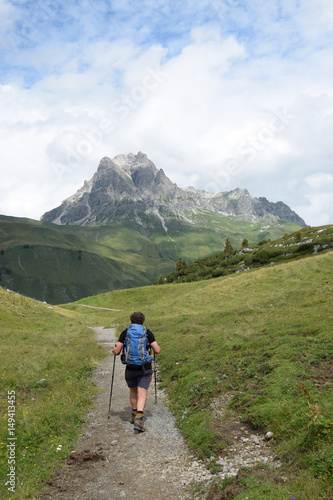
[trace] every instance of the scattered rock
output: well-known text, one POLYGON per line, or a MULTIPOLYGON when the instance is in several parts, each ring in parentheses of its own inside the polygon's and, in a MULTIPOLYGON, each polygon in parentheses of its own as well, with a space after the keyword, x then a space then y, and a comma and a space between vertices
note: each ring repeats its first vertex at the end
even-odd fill
POLYGON ((289 479, 283 476, 274 476, 274 478, 273 478, 276 483, 281 484, 285 484, 288 480, 289 479))
POLYGON ((272 439, 273 437, 273 432, 268 431, 265 436, 265 440, 268 441, 272 439))
POLYGON ((255 251, 253 250, 255 249, 248 248, 244 248, 238 252, 238 255, 241 255, 255 251))
POLYGON ((40 379, 40 380, 35 383, 38 384, 39 384, 43 386, 47 386, 48 384, 48 380, 46 379, 40 379))
POLYGON ((217 461, 216 464, 216 465, 221 466, 223 467, 228 465, 228 463, 223 459, 221 459, 217 461))
POLYGON ((250 438, 253 443, 257 445, 260 445, 260 441, 259 437, 255 435, 251 435, 250 438))
POLYGON ((272 431, 267 433, 269 438, 259 434, 256 435, 251 433, 251 428, 247 425, 241 424, 241 416, 237 417, 228 415, 227 410, 234 393, 229 393, 222 397, 220 396, 213 401, 211 406, 215 416, 214 424, 214 430, 218 433, 224 436, 229 445, 224 451, 223 456, 218 458, 216 465, 221 467, 221 471, 217 475, 223 479, 236 476, 242 469, 252 467, 261 462, 276 468, 281 467, 281 462, 277 460, 271 448, 271 439, 273 435, 272 431))

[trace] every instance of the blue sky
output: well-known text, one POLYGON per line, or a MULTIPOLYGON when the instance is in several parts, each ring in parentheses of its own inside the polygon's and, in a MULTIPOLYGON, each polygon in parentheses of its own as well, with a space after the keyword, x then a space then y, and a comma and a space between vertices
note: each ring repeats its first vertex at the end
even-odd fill
POLYGON ((0 0, 1 25, 0 30, 0 162, 1 168, 0 213, 37 219, 46 211, 57 206, 92 177, 102 157, 142 151, 177 184, 216 192, 228 191, 237 187, 247 188, 253 196, 265 196, 271 201, 282 200, 312 225, 333 224, 333 71, 333 6, 331 0, 273 0, 267 3, 250 0, 155 1, 25 0, 0 0))

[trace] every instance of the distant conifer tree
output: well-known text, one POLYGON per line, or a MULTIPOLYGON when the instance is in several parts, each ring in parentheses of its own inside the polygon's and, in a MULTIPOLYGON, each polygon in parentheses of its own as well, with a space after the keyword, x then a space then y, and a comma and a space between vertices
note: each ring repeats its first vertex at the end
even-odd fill
POLYGON ((186 258, 183 258, 179 257, 176 263, 176 272, 179 272, 187 268, 187 263, 185 259, 186 258))
POLYGON ((225 244, 224 249, 224 253, 227 254, 232 254, 234 251, 234 249, 229 239, 230 238, 227 238, 225 244))
POLYGON ((295 234, 295 241, 297 242, 301 242, 302 240, 302 233, 299 231, 298 230, 295 234))
POLYGON ((247 248, 249 245, 248 239, 246 238, 244 238, 241 245, 241 248, 247 248))
POLYGON ((180 272, 182 268, 182 259, 183 258, 179 257, 176 263, 176 269, 175 267, 176 272, 180 272))

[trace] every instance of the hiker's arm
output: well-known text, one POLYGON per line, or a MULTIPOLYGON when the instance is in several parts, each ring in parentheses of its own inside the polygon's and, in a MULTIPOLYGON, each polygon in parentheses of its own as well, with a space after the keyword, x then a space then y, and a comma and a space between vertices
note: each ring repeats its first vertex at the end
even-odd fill
POLYGON ((161 350, 157 342, 156 342, 154 334, 148 329, 147 331, 148 337, 148 341, 151 348, 152 346, 152 348, 156 354, 160 353, 160 349, 161 350))
POLYGON ((112 350, 112 351, 115 355, 119 355, 125 342, 126 335, 127 331, 125 330, 123 330, 120 335, 118 341, 116 345, 112 350))
POLYGON ((160 349, 161 351, 160 347, 156 341, 155 341, 150 344, 150 345, 156 354, 160 353, 160 349))
POLYGON ((120 342, 118 342, 114 348, 113 347, 112 351, 115 355, 119 355, 121 351, 124 344, 120 342))

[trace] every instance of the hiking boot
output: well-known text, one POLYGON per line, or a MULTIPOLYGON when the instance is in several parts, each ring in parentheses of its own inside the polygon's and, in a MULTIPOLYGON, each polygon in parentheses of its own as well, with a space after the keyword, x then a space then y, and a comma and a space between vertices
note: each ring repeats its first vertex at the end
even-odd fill
POLYGON ((135 418, 134 425, 134 430, 140 432, 145 432, 146 430, 146 429, 143 423, 143 418, 135 418))
POLYGON ((135 423, 136 415, 132 413, 131 415, 130 422, 132 424, 134 424, 135 423))

